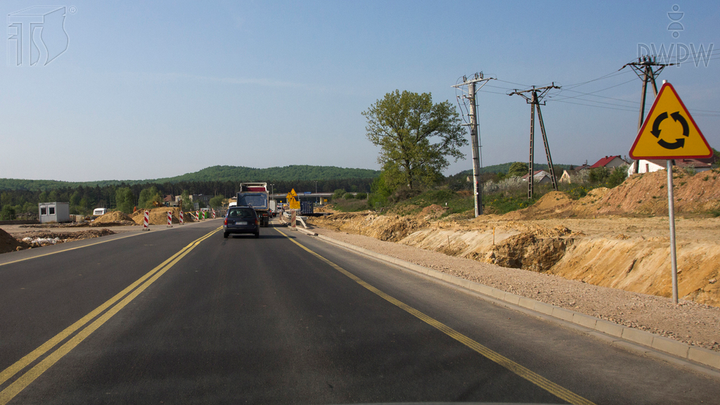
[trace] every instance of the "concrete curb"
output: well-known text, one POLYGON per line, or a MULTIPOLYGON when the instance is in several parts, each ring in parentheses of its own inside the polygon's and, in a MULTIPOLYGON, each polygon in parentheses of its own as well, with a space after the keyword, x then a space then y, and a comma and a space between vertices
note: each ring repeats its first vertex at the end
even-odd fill
POLYGON ((325 241, 408 269, 467 289, 494 299, 518 306, 522 308, 555 318, 626 341, 651 348, 657 351, 707 366, 716 370, 720 370, 720 353, 690 345, 644 331, 617 324, 612 322, 548 304, 454 276, 356 246, 321 235, 311 231, 298 228, 298 230, 310 236, 316 236, 325 241))

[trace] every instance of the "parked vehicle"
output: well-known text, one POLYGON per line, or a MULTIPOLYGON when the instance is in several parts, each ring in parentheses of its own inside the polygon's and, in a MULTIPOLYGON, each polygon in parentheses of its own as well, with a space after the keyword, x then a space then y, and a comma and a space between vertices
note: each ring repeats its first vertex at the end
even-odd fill
POLYGON ((250 233, 254 234, 257 239, 260 235, 259 228, 260 221, 254 208, 249 206, 237 206, 229 208, 225 216, 223 224, 223 235, 225 239, 231 234, 235 234, 250 233))
POLYGON ((263 182, 254 182, 250 183, 240 183, 240 190, 237 194, 237 206, 250 206, 256 210, 261 226, 268 226, 271 217, 269 205, 269 197, 267 189, 267 183, 263 182))

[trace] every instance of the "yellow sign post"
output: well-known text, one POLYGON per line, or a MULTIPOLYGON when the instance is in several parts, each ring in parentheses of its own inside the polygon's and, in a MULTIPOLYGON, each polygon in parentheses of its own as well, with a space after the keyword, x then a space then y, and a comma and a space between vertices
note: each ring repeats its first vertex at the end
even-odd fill
POLYGON ((300 203, 298 199, 297 198, 297 194, 293 188, 290 193, 287 194, 287 198, 289 206, 289 209, 293 210, 294 209, 300 209, 300 203))
POLYGON ((672 281, 672 294, 674 303, 678 304, 678 288, 677 265, 675 233, 672 159, 710 158, 713 152, 687 109, 670 83, 665 81, 654 102, 630 150, 630 156, 634 159, 666 159, 669 219, 670 231, 670 242, 672 281))
POLYGON ((670 83, 665 82, 657 96, 642 126, 630 151, 630 156, 634 159, 673 159, 696 158, 710 158, 714 153, 685 106, 670 83))

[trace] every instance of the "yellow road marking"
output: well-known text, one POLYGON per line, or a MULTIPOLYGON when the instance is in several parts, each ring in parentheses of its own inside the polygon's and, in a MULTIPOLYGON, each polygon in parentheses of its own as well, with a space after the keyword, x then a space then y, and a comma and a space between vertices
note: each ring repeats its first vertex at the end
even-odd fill
POLYGON ((218 228, 191 243, 156 267, 109 300, 88 314, 0 373, 0 384, 2 384, 84 326, 109 308, 109 310, 45 358, 2 391, 0 391, 0 405, 5 405, 37 378, 68 353, 152 284, 199 244, 222 228, 218 228))
POLYGON ((594 403, 553 382, 504 356, 492 350, 433 318, 381 291, 333 262, 301 244, 281 231, 276 229, 281 234, 301 248, 319 259, 375 294, 440 331, 481 355, 556 396, 572 404, 579 405, 593 405, 594 403))

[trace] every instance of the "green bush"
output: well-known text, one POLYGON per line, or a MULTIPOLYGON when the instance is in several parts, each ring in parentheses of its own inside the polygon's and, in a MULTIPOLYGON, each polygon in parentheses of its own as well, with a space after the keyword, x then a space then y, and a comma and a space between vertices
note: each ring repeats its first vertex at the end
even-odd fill
POLYGON ((343 189, 336 189, 333 193, 332 198, 334 199, 338 199, 343 198, 343 197, 346 193, 347 192, 343 189))
POLYGON ((355 195, 355 198, 359 200, 364 200, 368 198, 368 197, 367 193, 360 192, 355 195))
POLYGON ((627 177, 627 166, 619 166, 621 167, 616 167, 608 177, 607 180, 607 187, 613 188, 623 183, 627 177))
POLYGON ((342 197, 343 199, 348 200, 354 199, 356 197, 351 193, 345 193, 342 197))

